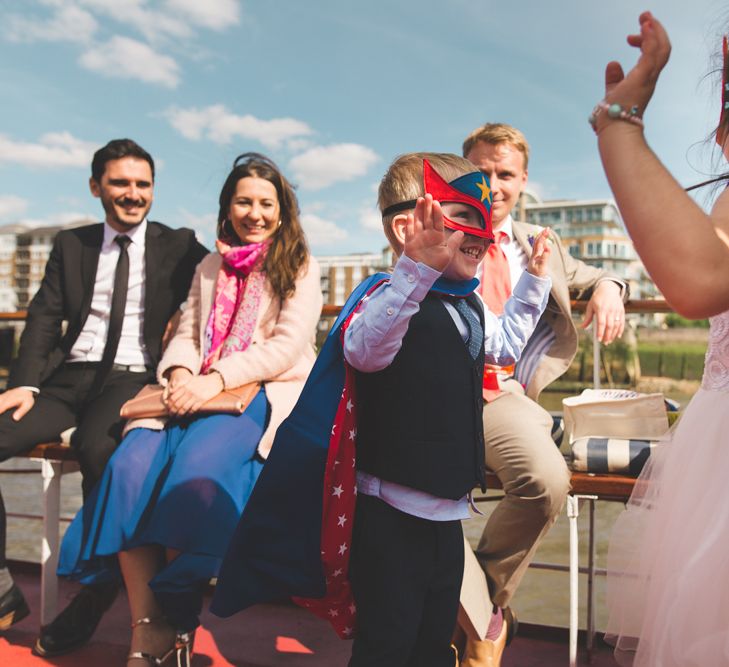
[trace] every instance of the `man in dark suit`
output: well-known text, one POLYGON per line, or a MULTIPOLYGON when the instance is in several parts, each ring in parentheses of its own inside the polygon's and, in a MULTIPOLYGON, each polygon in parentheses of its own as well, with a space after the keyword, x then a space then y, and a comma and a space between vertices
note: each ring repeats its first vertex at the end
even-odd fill
MULTIPOLYGON (((189 229, 173 229, 147 220, 154 189, 154 160, 144 149, 129 139, 113 140, 94 154, 90 184, 91 195, 99 198, 105 211, 105 222, 58 232, 40 288, 30 304, 18 355, 11 369, 6 392, 0 396, 0 461, 29 450, 41 442, 56 440, 65 429, 76 427, 70 442, 78 456, 83 477, 83 493, 86 498, 121 439, 123 423, 119 416, 120 406, 155 378, 154 370, 160 359, 163 334, 169 320, 185 299, 197 264, 207 252, 189 229)), ((118 591, 117 583, 86 586, 51 624, 44 628, 34 650, 47 657, 71 650, 87 641, 118 591)), ((0 493, 0 631, 28 615, 28 605, 7 571, 5 560, 6 521, 4 504, 0 493)))

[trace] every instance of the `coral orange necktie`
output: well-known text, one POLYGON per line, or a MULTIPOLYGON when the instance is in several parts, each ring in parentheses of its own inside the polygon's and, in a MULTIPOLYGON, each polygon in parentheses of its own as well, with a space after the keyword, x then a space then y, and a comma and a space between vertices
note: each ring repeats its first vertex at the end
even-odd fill
MULTIPOLYGON (((482 264, 482 292, 483 300, 491 311, 497 315, 502 315, 505 303, 511 294, 511 277, 507 258, 501 245, 507 237, 506 233, 497 231, 495 235, 495 241, 489 248, 482 264)), ((491 401, 501 394, 499 383, 499 373, 509 374, 513 373, 513 366, 505 368, 485 363, 483 385, 483 396, 485 401, 491 401)))
POLYGON ((489 248, 482 264, 482 294, 484 301, 490 310, 499 316, 503 312, 504 304, 511 294, 511 279, 508 261, 501 245, 507 237, 506 233, 496 231, 495 236, 495 241, 489 248))

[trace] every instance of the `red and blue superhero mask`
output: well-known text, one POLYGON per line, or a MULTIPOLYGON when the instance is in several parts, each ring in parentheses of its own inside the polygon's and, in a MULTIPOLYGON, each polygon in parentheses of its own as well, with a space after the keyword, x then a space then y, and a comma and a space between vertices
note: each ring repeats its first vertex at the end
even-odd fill
MULTIPOLYGON (((430 164, 428 160, 423 159, 423 177, 424 193, 432 195, 433 199, 439 202, 443 211, 443 223, 446 228, 486 239, 493 242, 494 238, 492 226, 491 206, 492 200, 490 185, 487 176, 477 171, 471 172, 457 178, 450 182, 445 181, 430 164)), ((382 213, 383 217, 393 214, 410 210, 415 207, 416 200, 408 200, 387 207, 382 213)))

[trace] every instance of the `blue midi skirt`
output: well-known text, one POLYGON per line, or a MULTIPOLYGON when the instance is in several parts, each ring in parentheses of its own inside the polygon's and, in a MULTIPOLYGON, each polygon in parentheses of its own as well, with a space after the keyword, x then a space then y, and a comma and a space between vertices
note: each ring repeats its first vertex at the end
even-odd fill
POLYGON ((268 420, 269 408, 263 388, 242 415, 217 414, 172 421, 161 431, 140 428, 130 431, 107 464, 104 474, 70 525, 63 539, 59 560, 58 573, 88 584, 111 580, 119 577, 116 553, 144 545, 159 545, 179 551, 179 555, 164 567, 149 584, 159 598, 199 590, 201 584, 216 576, 231 537, 263 465, 256 449, 268 420))

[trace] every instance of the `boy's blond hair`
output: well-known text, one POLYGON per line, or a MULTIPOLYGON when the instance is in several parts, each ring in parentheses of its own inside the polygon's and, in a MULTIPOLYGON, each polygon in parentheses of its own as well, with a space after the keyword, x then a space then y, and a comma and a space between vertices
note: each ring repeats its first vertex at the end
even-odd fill
POLYGON ((505 123, 487 123, 482 126, 472 131, 464 141, 462 151, 465 157, 479 141, 495 145, 507 143, 515 147, 518 151, 522 153, 524 160, 524 171, 528 168, 530 148, 525 136, 521 131, 505 123))
MULTIPOLYGON (((423 159, 427 159, 438 174, 444 179, 449 182, 465 174, 476 171, 474 165, 464 158, 454 154, 442 153, 417 152, 400 155, 394 160, 381 180, 378 191, 378 206, 382 214, 389 206, 403 202, 416 199, 424 194, 423 179, 423 159)), ((383 216, 383 222, 384 232, 392 248, 398 255, 402 253, 402 245, 395 236, 392 227, 392 221, 400 212, 383 216)))

